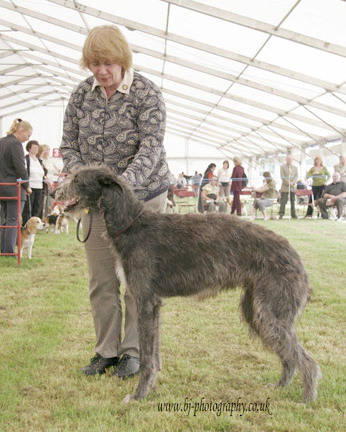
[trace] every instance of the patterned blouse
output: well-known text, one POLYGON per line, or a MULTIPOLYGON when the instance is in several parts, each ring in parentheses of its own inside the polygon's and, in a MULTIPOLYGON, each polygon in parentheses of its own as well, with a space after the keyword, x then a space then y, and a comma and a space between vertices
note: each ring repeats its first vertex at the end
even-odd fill
POLYGON ((158 87, 148 79, 136 72, 131 70, 126 72, 123 80, 120 84, 117 91, 108 99, 103 88, 99 86, 93 76, 89 77, 78 85, 72 93, 65 112, 62 143, 60 148, 64 163, 64 172, 71 172, 85 165, 101 163, 110 167, 131 186, 138 198, 146 201, 166 191, 170 183, 170 174, 163 145, 166 113, 163 97, 158 87))

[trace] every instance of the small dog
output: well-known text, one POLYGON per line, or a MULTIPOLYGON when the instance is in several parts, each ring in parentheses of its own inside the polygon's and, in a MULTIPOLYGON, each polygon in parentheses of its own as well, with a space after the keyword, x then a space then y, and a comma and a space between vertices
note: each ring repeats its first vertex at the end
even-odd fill
POLYGON ((137 303, 141 369, 139 382, 135 393, 126 397, 123 401, 139 400, 145 397, 154 385, 157 372, 161 369, 159 346, 159 319, 162 297, 197 295, 202 298, 214 297, 221 291, 238 287, 242 288, 241 309, 243 317, 253 334, 258 336, 265 346, 278 355, 282 365, 282 374, 277 386, 289 385, 296 370, 300 370, 303 380, 305 402, 315 400, 317 393, 317 385, 320 374, 319 366, 299 342, 294 323, 310 297, 311 291, 307 274, 298 254, 285 238, 261 226, 224 213, 215 213, 207 215, 195 214, 159 214, 146 210, 127 185, 108 168, 103 166, 90 166, 78 170, 57 191, 57 199, 68 200, 66 211, 70 209, 81 210, 88 208, 91 212, 100 212, 104 217, 107 233, 113 247, 115 268, 137 303))
POLYGON ((33 216, 29 219, 21 230, 21 239, 20 256, 22 257, 24 249, 27 249, 28 259, 32 259, 32 250, 34 243, 36 234, 38 230, 43 230, 46 228, 46 224, 38 217, 33 216))
POLYGON ((58 218, 58 215, 56 214, 49 214, 51 215, 47 215, 43 220, 46 226, 46 230, 47 234, 49 231, 49 227, 51 227, 51 231, 54 232, 55 232, 56 223, 58 218))
POLYGON ((57 218, 55 226, 55 234, 59 234, 64 231, 66 234, 67 235, 68 235, 69 229, 69 223, 68 216, 65 215, 65 213, 61 213, 57 218))
POLYGON ((57 215, 57 216, 61 214, 62 213, 63 213, 64 208, 62 204, 60 203, 55 203, 52 209, 51 214, 52 215, 57 215))

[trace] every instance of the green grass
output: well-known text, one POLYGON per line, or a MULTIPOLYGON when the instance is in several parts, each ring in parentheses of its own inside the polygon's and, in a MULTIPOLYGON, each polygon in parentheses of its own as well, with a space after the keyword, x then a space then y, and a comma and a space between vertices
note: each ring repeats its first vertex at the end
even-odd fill
POLYGON ((87 292, 87 270, 82 245, 75 239, 73 226, 69 236, 38 233, 31 260, 24 258, 18 267, 14 259, 0 259, 0 344, 1 348, 0 369, 0 430, 6 432, 32 431, 53 432, 69 431, 98 432, 122 431, 141 432, 165 431, 304 432, 342 432, 346 431, 345 408, 346 369, 345 362, 345 262, 346 224, 329 221, 313 220, 257 222, 287 237, 300 253, 307 269, 314 293, 298 324, 298 333, 303 344, 320 364, 323 373, 317 401, 308 405, 301 404, 301 385, 299 375, 288 388, 278 390, 266 387, 267 383, 275 383, 280 376, 280 366, 275 355, 265 350, 258 341, 249 338, 247 328, 240 322, 238 306, 240 291, 227 292, 214 299, 203 302, 178 298, 165 300, 162 310, 162 349, 163 369, 158 376, 157 385, 148 398, 138 403, 125 405, 121 402, 125 395, 133 391, 138 378, 122 381, 108 374, 97 378, 82 376, 79 370, 93 354, 94 334, 87 292), (266 411, 242 413, 239 403, 255 403, 266 411), (206 409, 195 412, 200 403, 214 403, 214 411, 206 409))

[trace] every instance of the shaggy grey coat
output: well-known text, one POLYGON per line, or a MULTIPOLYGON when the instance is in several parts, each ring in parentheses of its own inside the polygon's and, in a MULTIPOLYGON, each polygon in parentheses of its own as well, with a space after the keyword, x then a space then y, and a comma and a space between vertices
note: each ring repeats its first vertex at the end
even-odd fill
POLYGON ((278 385, 283 386, 290 384, 297 367, 302 375, 304 387, 304 401, 315 400, 317 392, 317 382, 320 374, 318 365, 298 342, 294 324, 297 317, 305 305, 311 291, 306 273, 299 256, 286 239, 260 226, 233 216, 218 213, 209 215, 191 214, 156 214, 145 210, 130 189, 106 167, 86 167, 74 174, 58 193, 57 200, 75 199, 69 205, 70 209, 92 208, 103 213, 108 235, 112 241, 119 275, 124 277, 130 291, 137 300, 139 319, 141 375, 135 394, 127 396, 126 401, 144 398, 154 384, 157 372, 160 368, 159 347, 159 314, 162 297, 198 295, 204 297, 216 295, 219 291, 239 287, 243 289, 241 304, 242 313, 252 332, 260 338, 264 345, 279 356, 283 369, 278 385))

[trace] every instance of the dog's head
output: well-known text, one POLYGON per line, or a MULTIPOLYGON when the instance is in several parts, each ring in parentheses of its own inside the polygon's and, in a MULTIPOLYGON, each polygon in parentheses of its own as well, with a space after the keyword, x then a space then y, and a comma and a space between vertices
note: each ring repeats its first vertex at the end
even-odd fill
POLYGON ((36 216, 29 218, 29 219, 26 223, 24 228, 28 231, 29 234, 37 234, 35 233, 39 230, 42 230, 46 228, 46 224, 38 217, 34 217, 36 216))
POLYGON ((58 187, 55 192, 55 199, 64 202, 64 207, 66 212, 71 212, 78 213, 85 209, 102 210, 102 203, 106 200, 121 200, 126 189, 126 194, 133 194, 116 175, 111 169, 105 166, 89 166, 81 168, 65 180, 63 184, 58 187))

